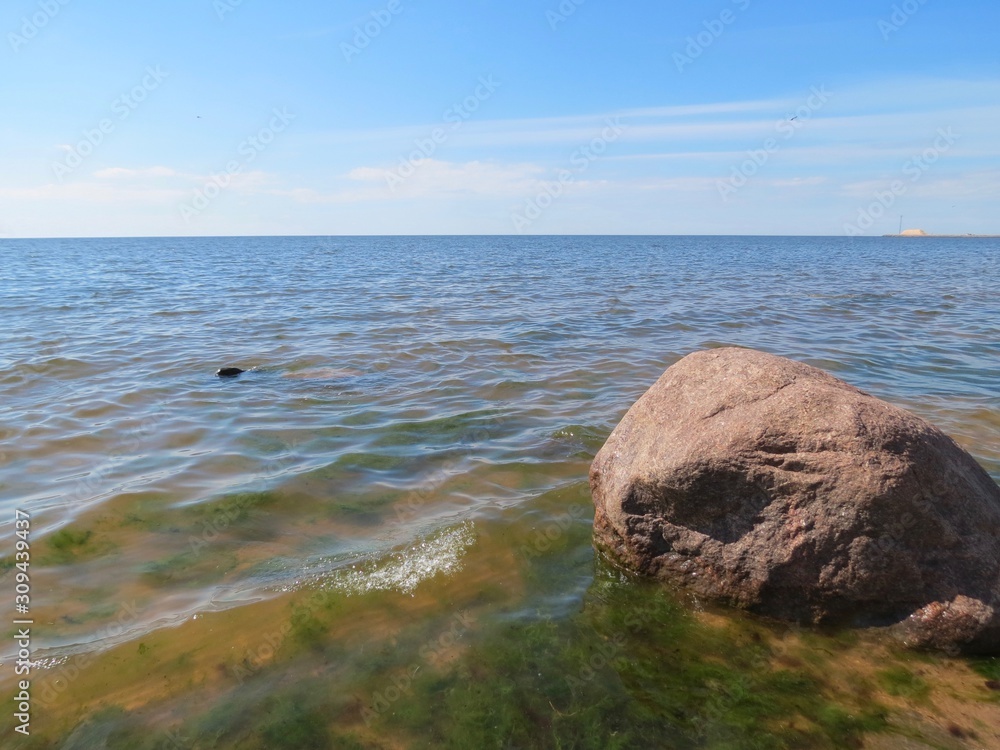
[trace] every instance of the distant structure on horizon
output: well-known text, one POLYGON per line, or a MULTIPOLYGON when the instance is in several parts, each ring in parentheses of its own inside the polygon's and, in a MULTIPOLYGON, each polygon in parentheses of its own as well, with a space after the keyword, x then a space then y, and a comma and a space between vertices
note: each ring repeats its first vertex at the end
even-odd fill
POLYGON ((899 234, 892 234, 882 235, 886 237, 911 238, 1000 238, 1000 235, 980 235, 974 234, 952 235, 941 235, 929 234, 922 229, 908 229, 906 230, 901 230, 899 234))

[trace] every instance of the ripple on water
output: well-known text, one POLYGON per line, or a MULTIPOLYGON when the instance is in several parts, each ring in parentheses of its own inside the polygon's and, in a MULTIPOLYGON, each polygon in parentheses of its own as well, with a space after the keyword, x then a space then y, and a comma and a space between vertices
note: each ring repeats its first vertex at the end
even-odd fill
MULTIPOLYGON (((115 601, 140 591, 153 598, 186 587, 178 616, 193 602, 219 602, 227 586, 264 595, 275 582, 257 574, 272 559, 291 574, 323 559, 358 563, 356 570, 325 569, 329 586, 407 589, 430 575, 455 574, 474 531, 462 524, 492 505, 513 506, 585 476, 588 460, 633 401, 673 362, 695 349, 738 345, 796 356, 935 421, 1000 477, 995 363, 1000 361, 997 243, 928 242, 915 263, 911 247, 892 241, 851 242, 837 238, 338 238, 335 253, 315 238, 5 242, 0 308, 6 331, 0 358, 0 509, 8 519, 17 503, 28 502, 38 520, 39 575, 52 575, 52 599, 73 598, 58 581, 68 568, 99 578, 115 601), (50 533, 63 528, 92 533, 91 545, 69 550, 65 567, 45 565, 50 533), (237 520, 210 511, 235 493, 274 493, 237 520), (219 366, 257 368, 231 383, 213 377, 219 366), (190 537, 213 541, 193 553, 190 537)), ((0 552, 10 553, 10 535, 4 535, 0 552)))

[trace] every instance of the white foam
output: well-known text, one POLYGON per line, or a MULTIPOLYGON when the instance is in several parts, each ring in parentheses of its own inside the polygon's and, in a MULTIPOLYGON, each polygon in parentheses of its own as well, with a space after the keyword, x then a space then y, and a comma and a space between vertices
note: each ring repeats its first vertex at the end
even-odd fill
POLYGON ((467 522, 459 526, 422 540, 407 548, 371 564, 354 565, 350 569, 334 571, 320 580, 320 588, 338 591, 349 595, 392 590, 411 594, 421 582, 440 574, 452 574, 462 570, 462 557, 475 540, 473 523, 467 522))

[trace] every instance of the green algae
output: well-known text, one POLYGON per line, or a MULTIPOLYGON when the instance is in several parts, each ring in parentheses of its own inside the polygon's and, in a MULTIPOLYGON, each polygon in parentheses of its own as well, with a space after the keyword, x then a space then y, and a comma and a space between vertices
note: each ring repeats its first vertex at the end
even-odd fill
MULTIPOLYGON (((888 712, 867 694, 848 696, 832 693, 814 669, 773 666, 780 651, 766 625, 743 621, 706 626, 686 603, 664 588, 627 578, 602 565, 578 610, 566 616, 492 608, 466 622, 453 639, 442 638, 441 614, 414 622, 393 637, 360 650, 340 644, 333 633, 359 609, 394 607, 394 597, 381 592, 350 602, 318 591, 290 608, 291 648, 278 647, 280 657, 231 689, 203 713, 188 712, 188 720, 168 733, 140 715, 105 710, 74 732, 80 746, 161 750, 170 747, 201 748, 495 748, 836 748, 856 746, 867 732, 889 731, 888 712), (197 738, 197 743, 176 745, 177 738, 197 738)), ((893 672, 892 684, 912 685, 912 680, 893 672)))
POLYGON ((421 421, 399 421, 380 431, 380 436, 370 444, 374 447, 390 447, 419 445, 431 447, 482 442, 493 439, 503 423, 500 412, 489 410, 479 410, 445 417, 433 418, 421 421))
POLYGON ((113 545, 107 540, 95 538, 94 532, 89 529, 78 529, 67 526, 48 537, 44 542, 44 551, 37 561, 40 566, 55 566, 64 565, 95 557, 99 555, 107 554, 113 549, 113 545))
POLYGON ((305 709, 297 702, 286 699, 273 701, 264 707, 264 719, 258 724, 259 746, 264 750, 312 750, 325 750, 330 747, 330 735, 325 718, 322 713, 305 709))
POLYGON ((877 706, 838 705, 825 699, 818 678, 803 671, 771 668, 772 649, 764 642, 747 641, 739 629, 701 626, 686 608, 668 592, 621 580, 612 570, 590 590, 583 612, 567 619, 527 617, 515 622, 494 621, 451 670, 410 683, 411 696, 379 711, 386 695, 375 694, 369 709, 390 732, 411 738, 410 747, 572 747, 576 748, 633 747, 843 747, 867 732, 885 728, 885 710, 877 706))
POLYGON ((310 648, 321 648, 326 643, 333 619, 340 613, 342 607, 338 605, 338 598, 328 592, 320 592, 320 595, 314 595, 301 604, 292 604, 289 627, 293 640, 300 645, 310 648))
POLYGON ((221 549, 216 544, 211 555, 204 555, 196 550, 188 550, 145 565, 142 570, 142 580, 155 587, 162 587, 170 585, 201 586, 220 579, 237 567, 238 561, 234 553, 221 549))
POLYGON ((886 692, 890 695, 906 698, 917 701, 925 701, 931 692, 931 686, 923 679, 904 666, 900 665, 881 671, 876 675, 879 682, 886 692))
POLYGON ((57 532, 50 537, 48 541, 50 547, 53 551, 60 552, 70 553, 77 548, 86 546, 94 534, 91 530, 78 531, 70 527, 66 527, 57 532))
POLYGON ((333 520, 346 522, 361 526, 372 526, 383 522, 386 510, 404 498, 406 494, 400 491, 361 494, 350 494, 338 495, 325 511, 326 516, 333 520))
POLYGON ((141 515, 136 512, 128 512, 121 518, 120 525, 123 528, 131 528, 154 532, 158 530, 163 526, 161 520, 141 515))
POLYGON ((973 658, 970 663, 974 670, 988 680, 996 681, 1000 682, 1000 658, 996 657, 989 658, 973 658))
POLYGON ((243 492, 226 495, 212 501, 193 506, 196 517, 210 521, 216 521, 227 525, 240 523, 246 521, 262 510, 280 505, 281 501, 281 494, 274 491, 259 491, 255 492, 243 492))
POLYGON ((389 472, 402 468, 413 463, 413 458, 406 455, 396 455, 368 452, 366 453, 354 453, 346 454, 339 458, 335 465, 353 471, 389 472))
MULTIPOLYGON (((413 597, 386 590, 352 595, 324 589, 297 592, 283 609, 275 609, 274 637, 217 654, 207 665, 198 654, 205 644, 192 640, 177 657, 146 641, 131 647, 132 667, 116 681, 140 680, 160 660, 152 674, 189 683, 187 697, 155 700, 128 711, 112 708, 73 718, 74 747, 150 750, 227 750, 231 748, 636 748, 837 748, 857 746, 871 733, 922 737, 895 713, 900 703, 917 708, 932 698, 916 658, 880 654, 877 668, 837 682, 832 676, 841 654, 867 648, 855 631, 824 633, 773 624, 735 613, 705 613, 688 597, 658 584, 625 574, 594 555, 591 543, 591 508, 584 481, 547 492, 508 513, 517 521, 480 526, 468 573, 489 569, 489 577, 444 576, 424 581, 413 597), (215 669, 211 688, 205 683, 204 668, 215 669)), ((185 553, 164 559, 147 575, 163 586, 218 576, 229 546, 215 544, 210 555, 185 553)), ((223 511, 250 520, 261 504, 235 502, 223 511)), ((977 667, 985 677, 995 674, 997 660, 982 660, 977 667)), ((37 744, 35 749, 69 745, 37 744)))
MULTIPOLYGON (((886 710, 869 700, 843 705, 826 698, 820 678, 804 670, 772 668, 774 650, 758 625, 704 626, 684 603, 663 588, 626 578, 603 566, 576 615, 560 618, 534 613, 497 612, 479 627, 466 627, 460 635, 469 644, 459 657, 441 669, 430 656, 420 657, 434 641, 428 623, 417 624, 362 658, 351 654, 348 694, 365 696, 364 723, 373 736, 402 737, 406 746, 417 748, 549 748, 710 747, 729 748, 844 747, 855 743, 864 733, 886 729, 886 710)), ((313 716, 344 717, 353 710, 341 700, 302 704, 278 699, 283 719, 272 713, 243 714, 241 734, 224 732, 205 747, 255 747, 254 738, 268 737, 268 731, 301 732, 302 742, 320 742, 313 716)), ((292 635, 324 663, 337 663, 328 636, 331 625, 350 612, 326 594, 319 593, 291 610, 292 635)), ((243 704, 242 691, 236 691, 208 724, 243 704)), ((380 743, 367 739, 357 747, 378 747, 380 743)), ((318 678, 309 694, 323 693, 318 678)))

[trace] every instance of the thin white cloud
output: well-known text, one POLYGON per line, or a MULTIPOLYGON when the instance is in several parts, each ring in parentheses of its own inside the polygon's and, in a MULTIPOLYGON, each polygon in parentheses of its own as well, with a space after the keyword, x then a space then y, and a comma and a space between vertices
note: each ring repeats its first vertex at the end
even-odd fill
POLYGON ((957 172, 950 170, 946 172, 931 167, 916 180, 912 179, 917 173, 890 175, 883 179, 854 182, 842 185, 841 193, 854 198, 867 199, 891 189, 892 183, 897 181, 905 187, 906 194, 912 197, 931 198, 947 202, 962 199, 995 199, 1000 193, 1000 169, 957 172))
POLYGON ((405 199, 446 197, 450 199, 465 197, 486 197, 519 196, 537 189, 543 180, 546 170, 539 165, 527 163, 511 164, 478 161, 455 163, 431 159, 426 159, 414 166, 412 172, 402 177, 391 168, 368 166, 358 167, 347 173, 347 179, 361 185, 332 191, 303 188, 270 191, 274 194, 285 195, 300 203, 352 203, 366 201, 385 201, 405 199))
POLYGON ((391 190, 387 176, 392 173, 382 169, 363 167, 351 171, 348 176, 352 179, 364 182, 381 182, 389 191, 413 195, 460 193, 493 195, 516 194, 535 185, 544 172, 544 168, 534 164, 504 164, 493 162, 475 161, 459 164, 433 159, 426 159, 413 166, 412 174, 399 180, 397 191, 391 190))
POLYGON ((760 111, 781 111, 784 107, 795 106, 800 102, 797 98, 783 98, 779 99, 753 100, 717 103, 702 105, 687 105, 641 108, 625 110, 617 114, 631 118, 642 117, 672 118, 705 115, 732 114, 760 111))
POLYGON ((677 177, 675 178, 645 179, 636 180, 632 179, 613 181, 606 181, 615 192, 623 195, 625 191, 662 192, 678 193, 686 195, 691 195, 707 191, 716 191, 716 178, 706 177, 677 177))
POLYGON ((113 167, 104 169, 94 172, 94 177, 101 179, 139 179, 149 177, 166 177, 183 176, 170 167, 160 166, 155 166, 143 169, 134 169, 119 167, 113 167))
POLYGON ((186 197, 188 191, 176 188, 165 188, 149 186, 122 186, 104 181, 79 181, 62 184, 52 183, 31 187, 0 187, 0 199, 12 201, 41 202, 55 204, 61 203, 114 204, 122 203, 144 204, 153 204, 179 200, 186 197))
MULTIPOLYGON (((538 226, 562 232, 578 226, 600 231, 630 228, 695 231, 705 221, 723 221, 725 231, 775 230, 783 226, 840 231, 839 215, 849 215, 896 179, 906 180, 903 167, 933 145, 939 129, 952 127, 959 138, 905 196, 927 205, 986 202, 1000 194, 1000 146, 995 135, 1000 127, 1000 82, 911 81, 831 91, 830 101, 800 121, 792 137, 784 138, 789 116, 806 102, 809 91, 781 98, 701 104, 638 107, 618 112, 532 118, 478 120, 490 103, 455 130, 445 122, 370 131, 290 132, 287 142, 298 161, 282 162, 283 153, 268 154, 269 170, 236 175, 221 193, 240 196, 240 201, 219 201, 206 216, 220 232, 244 228, 242 222, 281 215, 282 222, 331 221, 356 232, 383 226, 389 210, 395 227, 417 231, 476 230, 476 222, 509 230, 508 211, 535 196, 574 163, 572 156, 602 133, 609 119, 620 118, 625 131, 569 185, 538 226), (770 139, 780 146, 752 170, 745 186, 722 214, 718 186, 770 139), (399 182, 399 170, 417 138, 424 142, 436 127, 445 127, 449 138, 399 182), (783 214, 777 219, 772 206, 790 196, 800 197, 801 227, 783 214), (459 200, 476 211, 452 212, 448 207, 459 200)), ((69 215, 87 215, 95 204, 127 204, 170 212, 212 181, 212 175, 190 174, 168 164, 146 166, 126 163, 104 167, 87 176, 82 169, 61 185, 25 186, 23 172, 4 174, 0 197, 19 209, 43 211, 51 205, 69 215)))
MULTIPOLYGON (((822 98, 809 89, 784 98, 625 109, 619 111, 554 117, 505 119, 480 119, 475 115, 456 130, 446 120, 419 125, 359 131, 347 130, 308 135, 301 140, 303 147, 326 151, 329 146, 349 147, 364 144, 400 150, 401 155, 413 149, 414 140, 424 140, 437 128, 443 128, 449 135, 448 149, 459 148, 475 159, 502 159, 512 148, 552 151, 559 146, 569 149, 585 147, 616 117, 624 126, 622 144, 668 144, 670 156, 661 153, 657 158, 686 158, 721 151, 736 155, 740 148, 757 148, 765 138, 776 137, 783 146, 790 118, 797 117, 795 135, 787 143, 798 148, 821 146, 888 150, 919 146, 939 128, 953 127, 963 135, 963 141, 978 141, 984 156, 996 153, 994 134, 1000 126, 1000 106, 993 95, 1000 87, 994 81, 956 83, 963 97, 947 96, 945 82, 936 81, 929 86, 944 98, 924 97, 920 81, 909 81, 884 87, 881 98, 875 100, 872 88, 843 89, 816 87, 822 98)), ((624 154, 609 153, 608 158, 629 158, 624 154)))
MULTIPOLYGON (((883 148, 891 148, 900 142, 913 141, 923 138, 933 139, 938 128, 952 127, 967 137, 992 135, 1000 124, 1000 106, 992 104, 915 112, 855 114, 843 115, 832 105, 816 111, 796 128, 791 139, 796 141, 824 139, 833 142, 884 144, 883 148)), ((782 143, 786 134, 792 130, 784 113, 777 116, 734 119, 702 119, 690 121, 633 122, 625 115, 620 116, 624 129, 621 141, 632 143, 666 142, 671 143, 723 143, 730 147, 735 143, 746 143, 748 148, 757 146, 761 140, 772 136, 782 143)), ((463 145, 485 147, 552 144, 584 145, 601 132, 605 121, 593 120, 587 125, 527 129, 507 128, 504 123, 471 124, 463 137, 463 145)))
POLYGON ((825 184, 829 182, 828 178, 824 176, 812 176, 810 177, 799 177, 787 179, 774 179, 763 181, 763 183, 771 187, 780 188, 797 188, 809 186, 816 186, 825 184))
MULTIPOLYGON (((573 142, 591 139, 612 120, 618 118, 635 120, 669 120, 760 112, 775 112, 778 117, 786 108, 798 106, 802 99, 790 98, 713 103, 701 105, 686 105, 636 108, 585 114, 533 118, 483 119, 475 118, 462 122, 462 135, 467 138, 469 133, 482 139, 502 139, 494 142, 507 144, 573 142)), ((343 144, 357 142, 375 142, 424 137, 438 127, 450 130, 455 122, 444 119, 445 109, 441 121, 385 128, 332 131, 315 137, 317 141, 326 144, 343 144)), ((680 124, 676 127, 699 128, 707 123, 680 124)), ((723 123, 714 123, 718 127, 723 127, 723 123)))
MULTIPOLYGON (((99 170, 88 176, 72 176, 62 183, 53 182, 34 186, 0 186, 0 198, 13 201, 77 202, 90 204, 139 203, 155 204, 166 203, 172 204, 191 199, 196 190, 202 190, 213 181, 213 176, 184 173, 164 165, 145 168, 111 167, 99 170)), ((264 193, 279 182, 276 176, 259 170, 233 175, 223 191, 238 194, 251 194, 264 193)))
POLYGON ((1000 170, 995 169, 971 172, 957 175, 944 175, 923 181, 914 186, 913 195, 920 197, 929 197, 938 198, 944 201, 972 200, 979 199, 995 202, 997 197, 1000 193, 1000 170))

